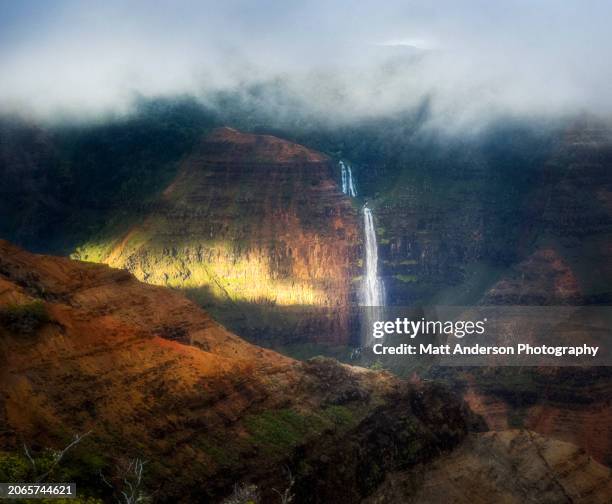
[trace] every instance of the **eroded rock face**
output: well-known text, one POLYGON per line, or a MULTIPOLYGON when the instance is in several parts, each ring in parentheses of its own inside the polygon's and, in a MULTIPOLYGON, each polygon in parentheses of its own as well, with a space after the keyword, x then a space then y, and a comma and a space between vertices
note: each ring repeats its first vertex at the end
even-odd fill
POLYGON ((375 494, 364 502, 368 504, 394 504, 400 502, 408 504, 437 504, 441 502, 463 504, 502 502, 510 504, 529 503, 582 503, 587 504, 608 503, 612 497, 612 477, 610 469, 597 463, 573 444, 550 440, 529 431, 510 430, 482 434, 470 437, 461 447, 448 456, 442 457, 418 472, 392 474, 375 494))
POLYGON ((390 304, 407 305, 420 301, 427 303, 469 305, 480 302, 484 294, 495 285, 495 290, 487 301, 498 303, 539 304, 601 304, 610 302, 612 222, 612 127, 587 117, 552 135, 545 147, 523 144, 510 137, 500 142, 520 154, 510 160, 500 156, 485 157, 485 151, 464 146, 457 149, 457 162, 444 163, 428 157, 427 169, 415 162, 379 201, 376 211, 379 229, 381 267, 390 304))
POLYGON ((586 120, 568 129, 543 169, 538 191, 526 202, 533 210, 531 220, 525 223, 524 241, 532 241, 531 248, 520 262, 503 274, 501 279, 485 294, 483 303, 528 305, 583 304, 604 304, 610 302, 610 284, 612 277, 610 254, 612 238, 612 207, 609 203, 612 189, 612 130, 604 125, 586 120))
MULTIPOLYGON (((609 305, 612 280, 610 254, 612 239, 612 208, 609 204, 608 194, 612 185, 612 132, 609 127, 586 119, 568 129, 545 167, 540 189, 528 202, 534 210, 533 218, 525 224, 525 243, 529 237, 532 246, 521 261, 505 271, 480 300, 480 304, 553 306, 558 305, 609 305)), ((468 377, 464 397, 478 414, 482 415, 491 429, 505 429, 509 427, 523 427, 551 437, 576 444, 600 462, 609 465, 612 460, 612 429, 610 419, 612 412, 612 376, 607 368, 548 368, 528 369, 510 368, 496 375, 493 370, 479 370, 465 373, 468 377)), ((578 336, 581 341, 590 341, 589 328, 578 336)), ((522 338, 528 340, 530 335, 524 334, 522 338)))
POLYGON ((92 432, 84 449, 95 455, 102 454, 108 465, 121 458, 141 457, 148 460, 147 488, 161 502, 218 502, 241 480, 257 483, 268 502, 274 498, 273 489, 287 486, 284 466, 290 468, 295 480, 296 502, 340 502, 354 502, 368 495, 381 483, 386 472, 434 458, 458 445, 475 423, 465 407, 443 388, 431 385, 411 386, 388 374, 342 365, 331 359, 320 358, 302 363, 247 343, 220 326, 191 301, 171 290, 138 282, 130 273, 96 264, 31 254, 0 240, 0 314, 18 304, 26 314, 33 302, 43 306, 47 316, 25 333, 0 323, 0 418, 5 419, 0 433, 0 451, 20 452, 22 439, 34 446, 58 447, 75 433, 92 432), (342 476, 343 486, 332 475, 342 476), (312 493, 314 483, 321 491, 312 493))
POLYGON ((536 251, 515 267, 511 273, 491 287, 483 299, 482 304, 489 305, 530 305, 535 306, 568 304, 572 305, 581 303, 583 298, 577 277, 567 262, 553 248, 543 248, 536 251))
POLYGON ((500 431, 510 428, 522 427, 551 438, 569 442, 578 446, 600 463, 608 465, 612 464, 612 401, 612 375, 607 368, 580 369, 576 368, 541 368, 537 369, 507 369, 503 374, 486 378, 487 371, 468 373, 468 384, 463 397, 473 411, 483 418, 489 429, 500 431))
POLYGON ((256 339, 264 335, 282 335, 284 343, 293 340, 347 343, 349 336, 349 306, 355 297, 353 278, 356 274, 359 242, 357 215, 349 200, 339 192, 331 163, 327 157, 304 147, 270 136, 245 134, 229 128, 220 128, 209 135, 185 161, 176 179, 169 185, 153 208, 127 230, 110 229, 107 240, 86 244, 74 257, 126 269, 147 283, 174 287, 187 291, 230 327, 256 339))

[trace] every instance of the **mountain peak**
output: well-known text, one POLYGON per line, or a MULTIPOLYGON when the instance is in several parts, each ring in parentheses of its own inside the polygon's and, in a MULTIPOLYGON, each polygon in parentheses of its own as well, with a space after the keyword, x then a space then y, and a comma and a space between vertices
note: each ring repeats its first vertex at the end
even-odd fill
POLYGON ((328 161, 328 157, 323 154, 307 148, 301 145, 270 135, 261 135, 242 132, 230 127, 222 127, 214 130, 203 140, 202 147, 210 160, 232 162, 238 161, 245 162, 261 162, 278 164, 299 162, 318 163, 328 161))

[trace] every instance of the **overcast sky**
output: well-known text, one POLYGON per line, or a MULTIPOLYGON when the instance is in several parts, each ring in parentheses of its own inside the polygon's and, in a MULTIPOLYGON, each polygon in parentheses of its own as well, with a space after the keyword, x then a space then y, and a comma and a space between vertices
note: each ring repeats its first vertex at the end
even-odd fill
POLYGON ((357 116, 381 114, 412 106, 428 95, 440 121, 478 121, 498 114, 545 115, 589 111, 604 114, 612 113, 612 2, 606 0, 423 0, 416 1, 336 0, 295 1, 289 0, 158 1, 0 0, 0 108, 45 115, 66 111, 86 114, 124 109, 136 93, 152 96, 188 92, 205 99, 211 91, 280 78, 289 91, 314 111, 347 119, 357 116))

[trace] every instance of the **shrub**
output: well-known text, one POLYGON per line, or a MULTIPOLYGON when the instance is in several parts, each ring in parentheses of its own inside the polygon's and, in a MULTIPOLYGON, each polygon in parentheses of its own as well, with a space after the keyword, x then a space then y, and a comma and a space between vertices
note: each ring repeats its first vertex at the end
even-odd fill
POLYGON ((0 324, 12 332, 23 334, 34 334, 39 328, 50 320, 46 307, 42 301, 37 300, 32 302, 21 304, 12 304, 0 308, 0 324))
POLYGON ((30 467, 29 463, 25 457, 17 453, 5 452, 0 452, 0 481, 5 482, 12 482, 27 481, 30 474, 30 467))
POLYGON ((372 370, 377 371, 381 371, 385 370, 385 368, 381 361, 379 359, 368 367, 372 370))

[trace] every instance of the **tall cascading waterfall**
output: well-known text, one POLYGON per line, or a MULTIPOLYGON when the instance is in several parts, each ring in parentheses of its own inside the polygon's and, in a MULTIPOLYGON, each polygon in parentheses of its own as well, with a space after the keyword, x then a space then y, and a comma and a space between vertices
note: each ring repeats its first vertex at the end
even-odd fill
POLYGON ((365 309, 363 314, 362 325, 362 347, 371 347, 373 344, 372 325, 374 321, 380 320, 384 320, 384 306, 385 302, 384 285, 382 280, 378 274, 378 248, 372 211, 367 205, 363 207, 364 221, 365 249, 365 272, 362 289, 362 305, 365 309))
MULTIPOLYGON (((363 206, 365 246, 365 273, 362 285, 361 306, 366 309, 362 312, 365 317, 362 321, 362 330, 364 330, 361 347, 356 349, 358 355, 363 347, 372 346, 373 340, 371 333, 372 321, 377 320, 382 320, 384 316, 384 305, 385 301, 383 281, 378 277, 378 248, 372 211, 367 205, 363 206)), ((342 192, 351 197, 357 197, 357 192, 350 165, 346 164, 340 160, 342 192)))
POLYGON ((357 196, 357 192, 354 183, 352 175, 352 173, 350 165, 347 166, 348 176, 348 188, 349 194, 352 198, 357 196))
POLYGON ((339 161, 341 169, 342 192, 352 197, 356 197, 357 193, 353 179, 352 172, 350 165, 346 165, 343 161, 339 161))
POLYGON ((384 306, 384 288, 382 280, 378 277, 378 251, 373 216, 371 210, 366 205, 363 210, 364 216, 365 251, 366 251, 365 264, 365 274, 363 286, 363 305, 370 307, 379 307, 384 306))

